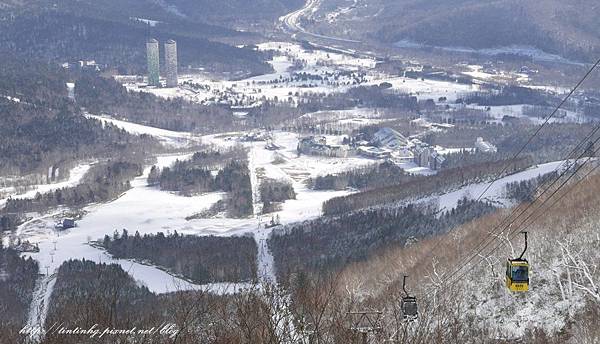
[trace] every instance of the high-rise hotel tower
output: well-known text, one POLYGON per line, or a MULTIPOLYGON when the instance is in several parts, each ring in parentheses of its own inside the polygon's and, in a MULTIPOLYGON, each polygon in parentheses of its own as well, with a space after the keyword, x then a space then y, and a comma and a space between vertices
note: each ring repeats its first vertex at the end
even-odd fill
POLYGON ((147 52, 148 76, 148 86, 160 86, 160 79, 159 50, 159 42, 153 38, 148 40, 146 44, 147 52))
POLYGON ((170 39, 165 44, 165 51, 166 73, 166 87, 178 87, 178 69, 177 50, 177 46, 176 41, 170 39))

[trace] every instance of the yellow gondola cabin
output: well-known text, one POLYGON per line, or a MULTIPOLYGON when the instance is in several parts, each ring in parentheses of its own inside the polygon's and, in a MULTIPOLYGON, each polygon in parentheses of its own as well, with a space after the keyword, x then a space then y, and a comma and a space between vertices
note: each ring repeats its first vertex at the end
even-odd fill
POLYGON ((515 292, 525 292, 529 291, 529 264, 527 260, 522 258, 528 247, 527 238, 527 232, 522 232, 525 237, 525 246, 523 251, 519 257, 515 259, 508 259, 506 266, 506 285, 509 290, 515 292))
POLYGON ((521 259, 507 259, 506 276, 506 284, 507 288, 511 291, 518 292, 525 292, 529 290, 529 264, 527 260, 521 259))

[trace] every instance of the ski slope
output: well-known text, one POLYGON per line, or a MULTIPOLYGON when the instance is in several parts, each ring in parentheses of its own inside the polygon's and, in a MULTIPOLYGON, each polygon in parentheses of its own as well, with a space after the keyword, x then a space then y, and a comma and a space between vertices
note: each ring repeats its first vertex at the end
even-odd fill
POLYGON ((191 133, 185 132, 179 132, 152 127, 131 122, 115 119, 111 117, 86 114, 85 117, 98 120, 104 123, 109 123, 128 132, 129 134, 140 135, 144 134, 152 136, 158 139, 164 145, 176 148, 184 148, 188 147, 194 143, 201 143, 200 138, 191 133))
POLYGON ((96 162, 89 162, 85 163, 82 163, 70 170, 68 179, 64 181, 54 183, 33 185, 26 193, 19 193, 13 188, 7 188, 0 190, 5 194, 5 198, 0 200, 0 208, 4 207, 8 198, 17 199, 27 199, 34 198, 38 192, 41 194, 52 192, 59 189, 70 187, 78 185, 89 170, 96 162))

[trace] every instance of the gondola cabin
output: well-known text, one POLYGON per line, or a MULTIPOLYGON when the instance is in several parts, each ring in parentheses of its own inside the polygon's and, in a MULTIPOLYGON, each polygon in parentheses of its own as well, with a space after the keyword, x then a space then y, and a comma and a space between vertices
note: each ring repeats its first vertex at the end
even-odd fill
POLYGON ((506 267, 506 285, 509 290, 515 292, 525 292, 529 291, 529 264, 527 260, 523 259, 508 259, 506 267))
POLYGON ((415 297, 413 297, 407 296, 402 299, 401 306, 402 311, 404 319, 416 318, 418 315, 418 310, 417 301, 415 297))
POLYGON ((403 290, 405 295, 402 299, 401 304, 401 308, 402 314, 404 319, 406 319, 410 321, 416 319, 418 316, 418 311, 417 298, 409 295, 406 289, 406 280, 408 276, 405 275, 403 279, 403 290))

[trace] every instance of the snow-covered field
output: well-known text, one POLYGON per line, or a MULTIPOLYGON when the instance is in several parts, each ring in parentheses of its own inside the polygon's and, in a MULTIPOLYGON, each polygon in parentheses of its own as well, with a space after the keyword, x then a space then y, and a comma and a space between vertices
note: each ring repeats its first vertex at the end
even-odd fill
MULTIPOLYGON (((212 135, 201 138, 203 142, 225 147, 240 144, 248 146, 253 186, 255 190, 264 178, 291 180, 297 195, 296 199, 286 201, 278 212, 262 215, 257 207, 254 216, 241 219, 219 217, 215 218, 185 220, 190 216, 208 208, 223 197, 223 193, 215 192, 192 197, 186 197, 147 186, 145 182, 151 166, 146 167, 144 174, 131 182, 132 188, 112 202, 91 205, 85 208, 85 214, 76 227, 65 232, 56 232, 53 227, 61 211, 28 221, 18 229, 17 234, 20 239, 38 243, 41 252, 28 254, 39 261, 43 271, 54 272, 65 260, 83 258, 99 262, 116 262, 153 291, 164 292, 178 288, 194 288, 198 287, 154 267, 127 260, 113 260, 103 251, 89 245, 90 241, 101 239, 125 228, 132 234, 137 230, 140 234, 177 231, 182 234, 199 235, 239 235, 250 233, 255 234, 259 248, 261 276, 274 276, 272 258, 262 243, 271 231, 262 227, 273 217, 279 217, 282 224, 306 220, 320 216, 322 203, 331 198, 348 194, 350 191, 316 191, 307 188, 306 181, 317 176, 370 165, 378 161, 361 157, 339 158, 299 155, 296 151, 299 134, 277 131, 272 133, 272 142, 281 148, 275 151, 265 149, 266 142, 239 142, 240 133, 212 135)), ((538 166, 527 171, 504 178, 495 183, 486 196, 489 200, 501 201, 504 186, 509 182, 533 178, 538 175, 550 172, 561 163, 557 162, 538 166)), ((431 197, 421 202, 438 200, 440 208, 449 209, 455 206, 460 198, 468 194, 475 195, 485 188, 487 184, 476 184, 436 197, 431 197)), ((174 137, 170 132, 105 118, 106 120, 138 133, 149 133, 161 138, 174 137)), ((170 166, 176 159, 188 159, 191 154, 158 156, 158 167, 170 166)), ((411 165, 406 167, 417 172, 419 168, 411 165)), ((73 179, 82 173, 71 173, 73 179)), ((185 140, 188 136, 176 136, 185 140)))
POLYGON ((461 84, 453 82, 425 79, 423 80, 410 78, 399 76, 394 76, 380 75, 380 77, 374 79, 367 84, 376 85, 385 82, 392 84, 392 89, 415 96, 419 99, 434 99, 435 101, 444 96, 450 103, 454 101, 462 95, 480 90, 477 84, 469 85, 461 84))
POLYGON ((168 98, 180 97, 197 103, 222 103, 249 106, 255 105, 263 100, 289 100, 296 102, 308 95, 340 93, 359 85, 351 73, 364 74, 364 85, 378 85, 385 81, 393 84, 393 89, 411 94, 423 99, 445 97, 449 100, 455 100, 462 93, 477 91, 477 85, 472 86, 443 81, 414 79, 380 73, 375 71, 378 60, 368 57, 358 57, 349 53, 316 49, 308 50, 296 43, 282 42, 268 42, 257 45, 259 50, 274 52, 274 56, 270 63, 274 69, 273 73, 236 81, 217 79, 205 73, 181 75, 179 88, 159 88, 145 87, 145 84, 134 81, 136 77, 126 76, 117 76, 116 79, 122 82, 129 91, 149 92, 161 97, 168 98), (322 80, 290 80, 293 75, 291 69, 297 62, 301 66, 293 72, 324 78, 322 80))
MULTIPOLYGON (((342 158, 300 155, 296 152, 300 134, 281 131, 270 132, 270 141, 245 142, 239 139, 246 133, 236 132, 202 136, 150 127, 105 116, 86 114, 90 118, 114 125, 136 135, 148 134, 155 137, 166 147, 185 149, 201 143, 224 147, 242 145, 247 148, 253 193, 254 213, 246 218, 228 218, 222 215, 209 218, 185 219, 204 210, 223 199, 224 193, 214 192, 188 197, 147 186, 147 179, 151 166, 146 166, 143 175, 132 180, 130 189, 114 200, 106 203, 88 205, 75 228, 59 232, 54 229, 66 209, 58 209, 48 214, 42 214, 21 225, 16 232, 17 238, 38 244, 40 252, 25 254, 39 261, 41 272, 46 275, 38 281, 29 317, 31 325, 43 321, 58 267, 68 259, 83 259, 105 263, 116 263, 142 284, 157 293, 186 289, 207 289, 217 293, 230 293, 249 286, 245 283, 196 285, 154 266, 126 259, 115 259, 91 243, 124 228, 130 233, 150 234, 176 231, 181 234, 230 236, 251 234, 258 245, 258 276, 263 281, 275 282, 274 261, 266 243, 272 229, 265 226, 271 219, 277 217, 283 225, 321 216, 323 203, 331 198, 346 195, 353 191, 317 191, 307 188, 307 180, 321 175, 338 173, 375 164, 381 161, 357 156, 342 158), (267 178, 287 180, 293 185, 297 198, 283 203, 280 210, 264 215, 258 191, 261 182, 267 178), (267 143, 277 146, 277 150, 266 150, 267 143)), ((463 94, 479 90, 478 86, 431 80, 414 79, 388 75, 373 71, 378 61, 374 59, 320 50, 306 50, 296 43, 272 42, 258 45, 258 49, 274 51, 275 55, 271 63, 274 73, 237 81, 215 80, 205 74, 183 75, 180 80, 189 84, 175 88, 146 88, 121 78, 130 91, 150 92, 162 97, 180 97, 200 103, 213 102, 239 102, 247 106, 258 104, 263 99, 291 99, 296 102, 307 93, 323 93, 342 92, 355 85, 348 73, 365 72, 364 84, 373 86, 387 81, 394 90, 413 95, 421 99, 437 99, 443 97, 452 102, 463 94), (339 76, 335 83, 320 81, 280 81, 293 77, 290 68, 296 65, 303 65, 297 72, 321 76, 339 76)), ((386 121, 376 109, 352 109, 335 111, 322 111, 306 114, 300 119, 355 128, 386 121)), ((562 162, 554 162, 533 167, 526 171, 500 179, 489 189, 484 199, 505 206, 511 205, 504 197, 505 186, 511 182, 530 179, 555 170, 562 162)), ((489 184, 479 183, 414 202, 437 202, 441 210, 451 210, 465 196, 478 196, 489 184)), ((10 196, 23 198, 78 184, 93 163, 86 163, 73 169, 68 180, 60 183, 37 185, 25 194, 10 196)), ((168 167, 178 159, 188 159, 192 153, 157 156, 157 166, 168 167)), ((490 112, 495 118, 523 111, 519 105, 512 107, 491 107, 490 112)), ((409 162, 397 163, 409 173, 431 174, 435 172, 409 162)), ((326 135, 329 141, 339 143, 341 136, 326 135)), ((437 146, 439 153, 446 154, 454 151, 437 146)), ((1 207, 7 200, 0 200, 1 207)))
MULTIPOLYGON (((263 170, 265 175, 254 179, 258 181, 263 177, 293 179, 298 199, 286 202, 281 211, 271 214, 265 220, 259 216, 241 219, 217 218, 185 220, 185 218, 209 207, 223 197, 222 193, 216 192, 190 197, 162 191, 155 187, 148 187, 145 182, 151 166, 146 167, 144 174, 131 182, 132 188, 114 201, 104 204, 94 204, 85 208, 86 213, 73 229, 61 232, 54 231, 54 224, 60 217, 60 211, 33 219, 19 227, 17 234, 18 238, 39 244, 40 253, 27 253, 40 262, 42 272, 54 272, 65 261, 71 259, 86 259, 98 262, 113 262, 119 264, 135 278, 155 292, 164 292, 198 287, 154 267, 127 260, 114 260, 103 251, 91 246, 90 242, 124 229, 132 233, 137 231, 141 234, 177 231, 182 234, 199 235, 241 235, 245 233, 253 233, 272 216, 279 216, 283 224, 320 216, 322 202, 332 197, 342 195, 348 192, 311 191, 302 183, 310 176, 372 163, 365 159, 356 159, 355 163, 345 164, 340 160, 331 161, 314 157, 293 157, 297 141, 294 134, 282 133, 275 136, 275 143, 284 147, 281 153, 292 161, 273 166, 274 152, 264 149, 265 142, 247 143, 254 161, 252 174, 263 170)), ((170 166, 176 159, 188 159, 191 154, 181 155, 158 156, 157 166, 170 166)), ((206 137, 207 142, 225 145, 235 144, 224 136, 216 137, 206 137)), ((257 236, 265 240, 269 230, 263 229, 257 236)), ((262 275, 274 276, 273 271, 263 270, 262 275)), ((261 256, 269 254, 263 250, 261 256)), ((272 270, 272 262, 268 268, 272 270)))

